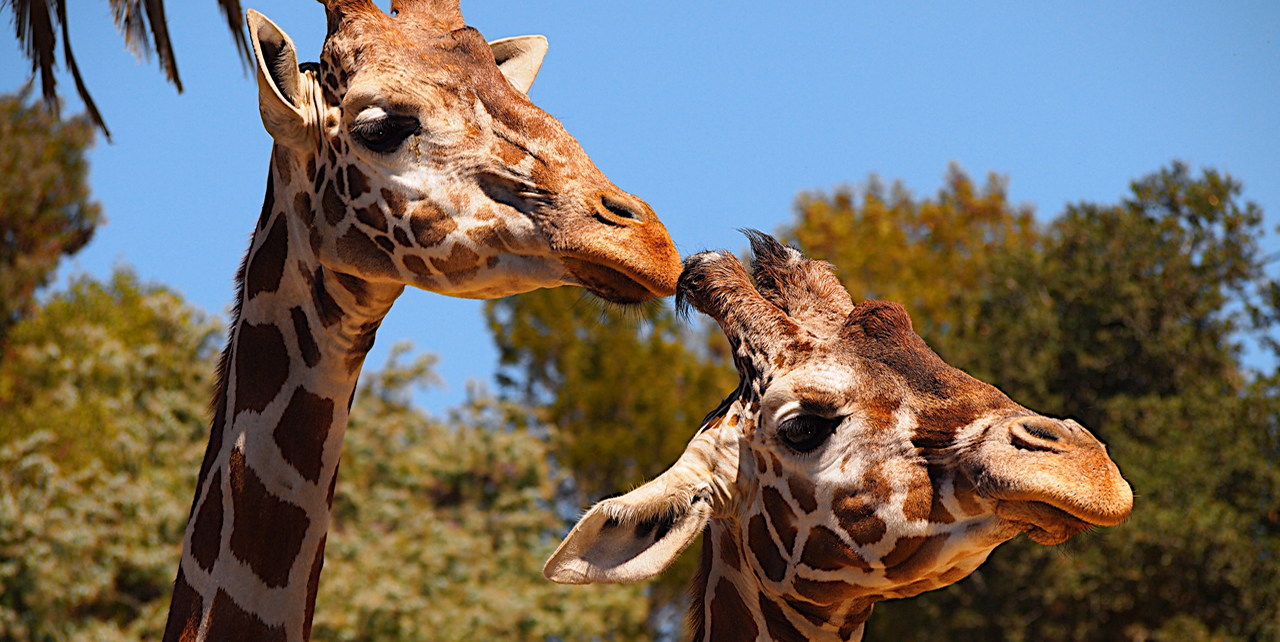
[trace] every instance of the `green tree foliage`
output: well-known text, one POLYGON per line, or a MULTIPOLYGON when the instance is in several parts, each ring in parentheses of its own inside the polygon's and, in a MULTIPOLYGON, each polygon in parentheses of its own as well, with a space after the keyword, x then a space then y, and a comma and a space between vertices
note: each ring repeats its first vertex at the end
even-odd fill
POLYGON ((557 544, 563 525, 549 508, 557 479, 549 468, 547 442, 531 437, 526 427, 529 410, 516 405, 481 399, 470 401, 447 426, 409 409, 398 391, 416 380, 396 364, 393 360, 360 396, 347 434, 320 592, 313 632, 314 640, 403 640, 547 639, 586 640, 608 635, 625 640, 640 632, 646 615, 645 600, 638 586, 576 587, 553 585, 542 578, 541 565, 557 544))
POLYGON ((519 393, 529 404, 543 403, 539 418, 557 428, 554 449, 557 459, 569 469, 588 500, 623 492, 664 471, 681 453, 707 413, 736 386, 737 376, 728 357, 728 346, 719 332, 695 331, 682 326, 669 307, 654 305, 641 308, 604 308, 585 298, 579 290, 560 288, 533 292, 486 303, 486 315, 501 355, 500 384, 519 393))
MULTIPOLYGON (((868 640, 1187 640, 1280 641, 1280 398, 1276 372, 1251 377, 1241 367, 1242 334, 1274 332, 1273 283, 1267 280, 1258 247, 1262 216, 1255 204, 1239 202, 1240 183, 1211 169, 1194 178, 1185 165, 1178 163, 1133 183, 1132 194, 1117 205, 1072 204, 1033 242, 991 246, 944 323, 931 310, 912 310, 926 339, 951 363, 1001 387, 1016 400, 1048 414, 1078 418, 1103 439, 1136 491, 1135 512, 1124 525, 1091 533, 1053 550, 1019 539, 998 549, 977 573, 957 585, 910 600, 881 604, 869 624, 868 640)), ((806 246, 806 250, 846 271, 841 256, 806 246)), ((821 210, 805 208, 796 228, 834 224, 804 220, 821 210)), ((881 247, 867 244, 860 262, 875 262, 881 247)), ((881 292, 905 286, 887 272, 881 292)))
POLYGON ((859 199, 855 190, 844 186, 828 196, 820 193, 803 194, 798 198, 796 222, 782 236, 814 256, 833 263, 843 284, 856 299, 885 299, 901 302, 908 308, 918 330, 927 335, 972 315, 966 307, 966 293, 980 286, 990 273, 989 263, 998 249, 1027 246, 1037 239, 1030 207, 1009 204, 1004 180, 993 174, 981 189, 955 165, 948 169, 945 184, 934 199, 914 200, 904 186, 896 182, 887 192, 882 182, 872 174, 859 199))
POLYGON ((213 326, 165 289, 139 285, 128 273, 119 273, 107 285, 82 278, 12 329, 12 348, 0 367, 0 640, 97 640, 158 638, 164 625, 177 551, 188 514, 190 497, 208 429, 205 410, 213 367, 213 326))
POLYGON ((100 219, 100 207, 90 200, 87 182, 88 165, 83 153, 94 140, 91 125, 83 119, 61 120, 44 109, 27 104, 27 91, 0 96, 0 176, 5 177, 0 182, 0 356, 3 352, 4 338, 10 326, 30 310, 34 300, 34 292, 47 284, 62 256, 74 253, 87 243, 100 219))
MULTIPOLYGON (((501 386, 520 395, 526 403, 536 408, 538 420, 554 427, 550 450, 576 481, 578 504, 625 492, 662 472, 678 458, 704 418, 737 385, 738 377, 731 365, 727 341, 708 325, 694 330, 679 322, 670 307, 655 305, 638 308, 603 308, 573 288, 536 291, 487 303, 485 312, 501 354, 501 386)), ((686 584, 696 568, 698 545, 685 552, 660 579, 648 587, 647 635, 669 624, 659 621, 672 614, 681 614, 686 584)))
MULTIPOLYGON (((179 547, 208 430, 207 400, 212 391, 218 338, 213 325, 172 293, 119 274, 107 285, 82 278, 14 328, 11 354, 0 368, 0 641, 158 639, 163 629, 179 547)), ((430 381, 429 361, 420 360, 408 367, 395 363, 370 376, 355 405, 335 501, 335 523, 329 538, 313 637, 318 640, 574 639, 631 637, 642 625, 646 606, 640 587, 560 587, 544 581, 539 566, 558 542, 559 522, 550 507, 557 478, 549 470, 546 442, 522 428, 527 411, 505 404, 476 400, 445 425, 405 405, 408 387, 430 381)))

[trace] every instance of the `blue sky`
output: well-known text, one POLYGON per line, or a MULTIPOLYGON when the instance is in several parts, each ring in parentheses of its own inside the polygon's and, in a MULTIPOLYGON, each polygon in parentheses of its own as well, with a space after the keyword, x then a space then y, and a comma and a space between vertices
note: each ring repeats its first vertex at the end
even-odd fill
MULTIPOLYGON (((744 245, 735 228, 775 229, 790 220, 796 193, 863 182, 871 171, 925 196, 938 190, 948 163, 955 162, 978 178, 992 171, 1008 176, 1011 199, 1034 205, 1042 221, 1057 215, 1068 201, 1117 201, 1132 180, 1177 159, 1228 172, 1245 183, 1245 197, 1263 206, 1271 229, 1280 221, 1280 2, 997 3, 993 2, 604 2, 529 0, 502 2, 462 1, 464 17, 490 39, 529 33, 546 34, 551 48, 530 97, 562 122, 617 185, 649 201, 683 252, 744 245)), ((210 313, 225 315, 233 295, 232 278, 261 205, 271 143, 258 118, 255 83, 242 67, 213 0, 169 0, 167 8, 184 94, 165 83, 154 60, 136 64, 111 25, 106 1, 69 0, 72 41, 85 78, 114 135, 90 152, 92 188, 109 221, 63 271, 107 276, 114 265, 130 265, 145 279, 167 284, 210 313)), ((437 414, 463 399, 468 379, 491 386, 497 357, 483 323, 481 304, 412 290, 400 299, 384 324, 368 365, 381 365, 391 344, 404 339, 438 355, 446 388, 418 395, 417 401, 437 414)), ((304 59, 315 60, 324 34, 323 8, 308 0, 248 0, 290 34, 304 59)), ((27 77, 28 65, 10 36, 0 56, 0 91, 16 90, 27 77)), ((64 75, 59 88, 73 95, 72 79, 64 75)), ((1280 249, 1272 233, 1267 249, 1280 249)))

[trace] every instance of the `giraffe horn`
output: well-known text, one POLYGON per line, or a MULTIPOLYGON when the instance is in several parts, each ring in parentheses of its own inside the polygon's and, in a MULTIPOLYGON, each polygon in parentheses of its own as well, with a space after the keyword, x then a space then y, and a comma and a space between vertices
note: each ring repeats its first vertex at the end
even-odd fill
POLYGON ((341 26, 357 16, 368 16, 372 15, 385 16, 381 10, 374 4, 373 0, 317 0, 325 6, 327 18, 327 36, 331 36, 338 31, 341 26))
POLYGON ((360 13, 377 12, 382 12, 377 7, 372 0, 316 0, 325 6, 326 11, 344 17, 360 13))
POLYGON ((713 318, 735 344, 747 339, 754 347, 772 352, 802 333, 799 325, 774 303, 764 298, 756 288, 742 263, 729 251, 695 253, 687 258, 677 285, 676 306, 683 314, 691 306, 713 318))
POLYGON ((443 31, 451 31, 463 28, 464 23, 459 6, 459 0, 393 0, 391 6, 392 14, 398 17, 406 18, 443 31))
POLYGON ((840 282, 829 263, 808 259, 797 249, 782 244, 775 238, 757 230, 742 230, 749 240, 753 251, 752 274, 761 295, 801 324, 820 323, 837 330, 854 307, 848 292, 840 282))

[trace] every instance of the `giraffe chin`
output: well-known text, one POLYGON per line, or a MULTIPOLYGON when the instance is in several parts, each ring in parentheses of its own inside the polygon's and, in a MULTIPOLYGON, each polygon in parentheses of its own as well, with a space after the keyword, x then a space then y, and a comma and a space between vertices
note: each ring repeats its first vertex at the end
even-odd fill
POLYGON ((593 294, 613 303, 629 304, 642 303, 662 295, 652 290, 636 280, 613 268, 573 257, 562 257, 561 260, 568 272, 577 280, 578 284, 585 288, 593 294))
POLYGON ((1049 546, 1061 544, 1078 534, 1089 529, 1091 524, 1072 515, 1063 510, 1042 502, 1030 501, 999 501, 995 509, 996 516, 1024 527, 1024 532, 1036 543, 1049 546))

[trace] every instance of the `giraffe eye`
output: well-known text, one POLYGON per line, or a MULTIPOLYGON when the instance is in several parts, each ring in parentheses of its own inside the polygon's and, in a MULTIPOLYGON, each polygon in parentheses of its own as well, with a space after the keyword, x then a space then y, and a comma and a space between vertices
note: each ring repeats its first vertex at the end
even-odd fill
POLYGON ((829 418, 808 414, 794 416, 785 420, 779 424, 777 431, 778 438, 790 448, 800 453, 808 453, 820 447, 834 431, 842 420, 838 418, 829 418))
MULTIPOLYGON (((358 120, 351 128, 352 135, 361 145, 377 153, 388 153, 398 148, 404 140, 420 131, 420 123, 416 117, 401 115, 382 115, 378 117, 358 120)), ((380 109, 376 111, 381 113, 380 109)))

